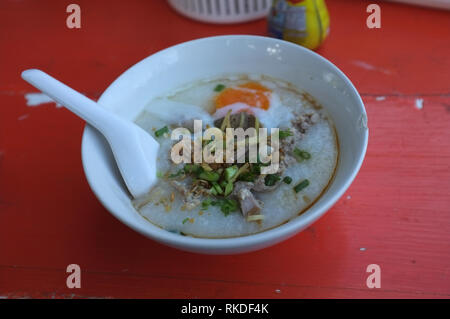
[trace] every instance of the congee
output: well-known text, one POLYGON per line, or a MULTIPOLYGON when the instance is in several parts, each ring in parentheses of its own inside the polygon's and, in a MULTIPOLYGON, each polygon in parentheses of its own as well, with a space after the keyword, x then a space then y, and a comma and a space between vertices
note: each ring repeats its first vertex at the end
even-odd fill
POLYGON ((133 204, 140 214, 150 222, 168 231, 194 237, 217 238, 243 236, 260 232, 283 224, 304 211, 318 199, 332 179, 338 159, 338 141, 332 120, 325 110, 309 95, 288 82, 261 75, 234 75, 200 81, 181 87, 164 96, 151 100, 134 121, 151 134, 161 144, 157 161, 158 183, 146 196, 133 200, 133 204))

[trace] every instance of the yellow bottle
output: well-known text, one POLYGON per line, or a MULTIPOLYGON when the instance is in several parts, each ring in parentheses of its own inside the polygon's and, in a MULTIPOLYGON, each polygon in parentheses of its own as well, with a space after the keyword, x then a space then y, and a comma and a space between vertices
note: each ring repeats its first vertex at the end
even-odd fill
POLYGON ((311 49, 317 48, 325 39, 329 32, 329 14, 324 0, 274 0, 271 10, 268 17, 268 27, 269 35, 282 39, 293 42, 311 49))

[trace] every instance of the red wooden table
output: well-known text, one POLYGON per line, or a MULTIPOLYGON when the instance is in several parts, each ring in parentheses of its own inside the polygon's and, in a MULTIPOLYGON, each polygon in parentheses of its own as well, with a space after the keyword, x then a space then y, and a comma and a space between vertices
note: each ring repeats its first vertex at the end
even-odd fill
POLYGON ((107 85, 132 64, 161 49, 190 39, 223 34, 265 34, 266 24, 264 20, 232 26, 216 26, 194 22, 175 14, 164 1, 77 1, 81 8, 82 29, 69 29, 65 26, 67 1, 1 1, 0 8, 0 298, 29 297, 54 297, 235 298, 314 298, 318 297, 361 298, 450 298, 450 12, 381 2, 382 29, 372 30, 365 26, 367 1, 328 0, 331 19, 331 34, 318 52, 333 62, 347 74, 361 93, 368 113, 370 133, 368 152, 360 173, 347 193, 325 216, 304 232, 276 246, 257 252, 235 256, 207 256, 183 252, 160 245, 136 233, 119 222, 104 209, 90 190, 83 173, 80 156, 81 137, 84 123, 64 109, 49 103, 33 107, 26 104, 25 94, 37 91, 20 79, 20 71, 32 67, 43 69, 91 97, 98 98, 107 85), (74 263, 81 266, 81 289, 66 288, 66 266, 74 263), (366 268, 370 263, 381 266, 381 288, 368 289, 366 268))

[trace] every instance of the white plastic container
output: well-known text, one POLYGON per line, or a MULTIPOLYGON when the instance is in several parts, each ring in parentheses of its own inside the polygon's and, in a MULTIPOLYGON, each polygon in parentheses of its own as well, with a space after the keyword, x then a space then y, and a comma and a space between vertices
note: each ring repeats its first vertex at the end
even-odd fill
POLYGON ((272 0, 168 0, 169 4, 178 12, 183 15, 192 19, 204 22, 222 24, 228 24, 244 22, 258 19, 267 16, 272 4, 272 0))

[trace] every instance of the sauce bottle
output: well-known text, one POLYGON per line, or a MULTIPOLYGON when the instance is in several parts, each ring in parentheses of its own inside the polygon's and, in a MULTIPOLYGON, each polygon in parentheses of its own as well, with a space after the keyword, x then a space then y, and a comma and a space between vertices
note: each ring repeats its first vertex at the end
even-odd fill
POLYGON ((324 0, 274 0, 268 18, 268 29, 269 35, 278 38, 293 42, 311 49, 317 48, 325 39, 329 32, 329 14, 324 0))

